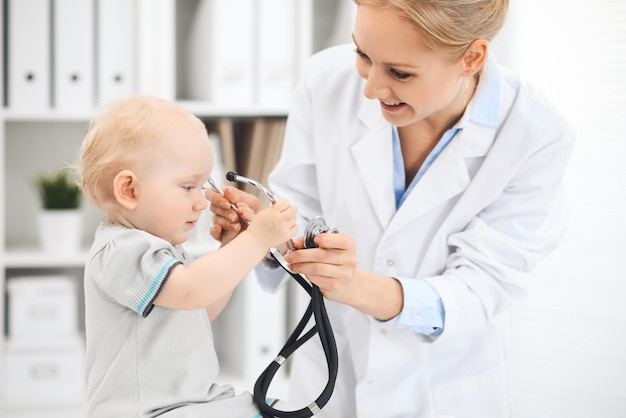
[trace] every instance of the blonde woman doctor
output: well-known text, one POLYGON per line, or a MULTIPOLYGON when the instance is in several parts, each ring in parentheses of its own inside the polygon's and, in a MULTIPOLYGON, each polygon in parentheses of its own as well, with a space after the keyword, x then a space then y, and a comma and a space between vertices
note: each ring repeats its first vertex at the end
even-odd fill
MULTIPOLYGON (((291 269, 304 274, 323 291, 339 349, 339 373, 334 395, 318 416, 337 418, 435 418, 510 418, 507 362, 507 312, 524 294, 524 287, 534 266, 555 248, 566 230, 561 181, 574 143, 571 129, 536 90, 498 63, 488 44, 503 24, 509 4, 504 0, 359 0, 353 36, 355 45, 335 47, 319 53, 310 60, 294 93, 282 155, 269 180, 272 191, 298 205, 301 232, 309 219, 320 214, 339 234, 321 234, 315 239, 320 248, 292 251, 285 256, 291 269)), ((291 404, 305 406, 317 397, 327 380, 325 359, 319 342, 313 339, 296 352, 291 372, 291 404)), ((226 244, 241 229, 225 198, 208 191, 216 221, 211 234, 226 244)), ((238 205, 240 213, 249 218, 263 206, 256 198, 229 187, 225 197, 238 205)), ((264 286, 272 290, 287 281, 281 270, 267 262, 258 269, 264 286)))

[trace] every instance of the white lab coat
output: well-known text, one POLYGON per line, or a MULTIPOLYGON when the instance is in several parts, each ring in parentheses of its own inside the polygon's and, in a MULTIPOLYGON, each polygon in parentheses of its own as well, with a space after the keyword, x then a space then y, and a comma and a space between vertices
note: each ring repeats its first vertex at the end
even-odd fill
MULTIPOLYGON (((536 263, 555 248, 565 231, 561 182, 573 145, 573 134, 565 122, 528 86, 501 67, 491 58, 486 68, 501 79, 499 128, 468 122, 429 169, 397 212, 393 193, 391 125, 382 117, 378 102, 363 97, 363 81, 356 72, 353 46, 338 46, 312 57, 297 87, 290 112, 282 156, 268 182, 275 193, 297 205, 304 219, 321 214, 329 225, 355 238, 360 267, 383 275, 427 280, 440 293, 445 311, 445 332, 435 339, 380 322, 348 306, 326 302, 338 344, 340 372, 332 399, 318 416, 338 418, 430 418, 448 416, 459 418, 505 418, 510 416, 507 374, 507 309, 524 294, 524 284, 536 263)), ((294 354, 290 404, 301 407, 315 400, 326 383, 326 364, 316 337, 294 354)), ((271 275, 260 271, 262 284, 270 287, 271 275)), ((482 93, 480 84, 475 96, 482 93)))

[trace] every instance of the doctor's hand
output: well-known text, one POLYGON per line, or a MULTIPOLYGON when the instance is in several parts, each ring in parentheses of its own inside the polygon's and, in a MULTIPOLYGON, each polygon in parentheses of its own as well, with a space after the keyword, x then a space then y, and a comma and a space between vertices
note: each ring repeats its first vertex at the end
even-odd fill
POLYGON ((319 248, 311 248, 303 249, 303 238, 294 239, 295 246, 302 249, 287 253, 284 258, 291 270, 305 275, 308 280, 318 286, 323 294, 327 299, 346 304, 352 305, 352 299, 359 285, 359 279, 357 273, 358 262, 355 243, 350 236, 340 233, 322 233, 317 236, 314 241, 319 248))
POLYGON ((302 237, 294 241, 298 250, 287 253, 284 257, 290 270, 304 274, 309 281, 319 287, 324 297, 333 301, 351 306, 380 320, 388 320, 398 315, 402 311, 404 300, 403 290, 399 281, 394 278, 373 273, 359 268, 355 242, 350 236, 340 233, 322 233, 317 236, 314 241, 319 248, 311 248, 303 249, 303 242, 302 237))
POLYGON ((213 224, 209 232, 213 238, 225 245, 233 239, 242 231, 246 229, 248 223, 254 216, 256 212, 260 211, 263 207, 258 198, 255 196, 233 187, 223 187, 224 196, 210 188, 205 191, 205 197, 211 202, 210 209, 213 214, 213 224), (233 210, 231 203, 237 208, 237 211, 233 210))

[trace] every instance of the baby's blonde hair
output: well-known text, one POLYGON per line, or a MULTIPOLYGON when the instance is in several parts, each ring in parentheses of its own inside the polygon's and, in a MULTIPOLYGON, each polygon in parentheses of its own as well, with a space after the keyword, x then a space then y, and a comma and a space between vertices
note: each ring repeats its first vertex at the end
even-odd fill
POLYGON ((98 115, 92 121, 82 144, 78 161, 76 165, 80 176, 80 184, 87 199, 103 211, 108 212, 116 201, 113 192, 113 180, 120 171, 129 167, 133 161, 147 157, 146 152, 163 138, 163 131, 174 119, 183 121, 206 132, 206 128, 200 119, 179 105, 161 98, 144 95, 136 95, 126 98, 110 102, 103 106, 98 115))
POLYGON ((353 0, 357 5, 369 5, 377 7, 392 7, 398 10, 400 14, 412 22, 423 35, 427 46, 434 51, 454 61, 460 59, 473 41, 479 39, 492 40, 504 24, 508 9, 508 0, 353 0))

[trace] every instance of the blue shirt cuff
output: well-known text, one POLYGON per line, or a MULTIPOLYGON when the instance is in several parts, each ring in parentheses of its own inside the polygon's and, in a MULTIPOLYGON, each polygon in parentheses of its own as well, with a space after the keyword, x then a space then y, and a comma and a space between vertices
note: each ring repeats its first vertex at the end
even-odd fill
POLYGON ((440 335, 443 331, 445 316, 445 311, 439 294, 426 280, 410 278, 395 278, 401 283, 404 294, 404 305, 403 309, 399 315, 386 322, 386 324, 399 326, 410 331, 434 337, 440 335))

